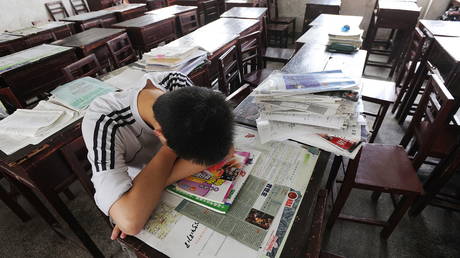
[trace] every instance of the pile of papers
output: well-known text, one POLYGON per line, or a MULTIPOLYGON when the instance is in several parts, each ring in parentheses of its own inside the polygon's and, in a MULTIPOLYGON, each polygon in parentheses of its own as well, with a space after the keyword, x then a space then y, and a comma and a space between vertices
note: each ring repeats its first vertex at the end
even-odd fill
POLYGON ((329 48, 335 49, 338 51, 348 49, 355 50, 360 48, 362 44, 362 38, 363 30, 356 28, 349 28, 344 26, 339 30, 335 30, 328 33, 329 39, 328 44, 329 48))
POLYGON ((338 70, 314 73, 300 74, 285 74, 278 72, 274 72, 261 84, 254 90, 255 102, 259 106, 260 116, 256 121, 261 143, 291 139, 346 157, 355 158, 362 141, 361 128, 365 123, 364 118, 360 115, 363 111, 362 102, 360 96, 360 84, 338 70))
POLYGON ((18 109, 13 113, 0 121, 0 137, 2 140, 0 143, 0 150, 9 155, 30 144, 37 144, 65 127, 78 120, 83 116, 85 110, 96 97, 115 91, 116 89, 96 79, 88 77, 84 77, 60 86, 51 92, 52 96, 48 101, 40 101, 38 105, 32 109, 18 109))
POLYGON ((162 46, 151 50, 150 52, 144 54, 143 59, 139 62, 144 65, 145 65, 145 69, 149 71, 179 71, 187 75, 197 67, 206 62, 207 58, 207 52, 197 47, 178 47, 162 46))
POLYGON ((236 151, 234 157, 229 160, 225 160, 194 175, 179 181, 167 187, 168 191, 190 201, 204 207, 223 214, 227 213, 241 188, 248 178, 252 168, 260 153, 258 152, 251 153, 236 151))

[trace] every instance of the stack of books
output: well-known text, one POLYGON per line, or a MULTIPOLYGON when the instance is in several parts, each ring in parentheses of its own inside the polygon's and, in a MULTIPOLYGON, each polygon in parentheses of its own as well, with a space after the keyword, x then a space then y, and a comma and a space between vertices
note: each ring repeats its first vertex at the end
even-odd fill
POLYGON ((146 70, 151 71, 179 71, 187 75, 196 68, 206 62, 207 58, 207 52, 197 47, 176 47, 162 46, 151 50, 150 52, 144 54, 143 59, 139 62, 144 65, 146 70))
POLYGON ((199 173, 179 181, 167 187, 167 191, 192 202, 219 213, 227 213, 235 199, 238 193, 247 179, 256 161, 261 152, 253 151, 249 152, 237 151, 230 160, 225 160, 199 173))
POLYGON ((328 50, 338 52, 352 52, 358 49, 362 46, 362 38, 363 30, 358 28, 354 28, 350 29, 350 28, 343 27, 342 29, 329 32, 328 50))
POLYGON ((356 155, 362 140, 361 129, 365 122, 361 114, 363 110, 360 94, 360 83, 347 76, 341 70, 314 73, 298 74, 285 74, 278 72, 274 72, 261 84, 254 90, 255 102, 259 106, 260 116, 256 121, 261 143, 291 139, 343 156, 352 158, 356 155))

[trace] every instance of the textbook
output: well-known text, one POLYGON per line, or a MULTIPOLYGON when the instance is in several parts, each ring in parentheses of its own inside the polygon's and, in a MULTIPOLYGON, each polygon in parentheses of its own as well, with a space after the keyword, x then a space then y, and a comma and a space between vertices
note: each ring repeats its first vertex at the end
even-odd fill
POLYGON ((223 161, 196 174, 167 187, 167 191, 202 206, 217 212, 225 214, 229 210, 239 191, 247 179, 260 153, 256 151, 247 152, 237 151, 232 159, 223 161))

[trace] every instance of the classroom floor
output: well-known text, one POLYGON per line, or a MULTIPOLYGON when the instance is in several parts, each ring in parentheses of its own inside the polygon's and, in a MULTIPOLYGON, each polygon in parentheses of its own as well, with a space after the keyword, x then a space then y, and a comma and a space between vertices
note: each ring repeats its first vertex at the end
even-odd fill
MULTIPOLYGON (((387 241, 381 240, 379 234, 381 228, 338 220, 331 232, 327 232, 323 247, 327 251, 347 257, 447 257, 460 257, 460 213, 451 212, 443 209, 428 206, 421 215, 415 218, 404 217, 391 236, 387 241)), ((20 197, 19 201, 33 217, 30 221, 23 223, 0 201, 0 257, 91 257, 88 253, 78 245, 77 241, 62 240, 49 228, 29 204, 20 197)), ((98 212, 91 198, 86 194, 78 183, 74 183, 70 188, 77 197, 70 202, 63 196, 65 202, 84 228, 107 257, 127 257, 117 243, 110 240, 110 230, 98 212)), ((389 196, 382 195, 377 204, 371 201, 369 192, 361 191, 353 191, 343 211, 348 214, 376 216, 380 218, 387 218, 393 208, 389 196)), ((390 112, 382 125, 376 141, 391 144, 398 144, 403 135, 407 123, 402 127, 396 123, 390 112)), ((369 67, 366 71, 366 75, 382 75, 381 71, 373 67, 369 67)), ((420 172, 421 176, 426 175, 430 170, 425 168, 420 172)), ((273 68, 282 68, 276 64, 268 64, 273 68)), ((365 108, 373 108, 367 104, 365 108)))

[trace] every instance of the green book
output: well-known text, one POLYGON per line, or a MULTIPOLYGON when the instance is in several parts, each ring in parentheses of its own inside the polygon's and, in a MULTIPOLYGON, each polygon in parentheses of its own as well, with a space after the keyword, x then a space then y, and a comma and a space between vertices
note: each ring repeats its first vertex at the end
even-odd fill
POLYGON ((230 204, 222 204, 220 203, 207 200, 188 193, 187 192, 182 190, 174 185, 170 185, 165 189, 169 192, 185 199, 194 203, 202 206, 206 208, 210 209, 219 213, 226 214, 230 208, 230 204))

